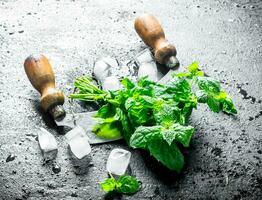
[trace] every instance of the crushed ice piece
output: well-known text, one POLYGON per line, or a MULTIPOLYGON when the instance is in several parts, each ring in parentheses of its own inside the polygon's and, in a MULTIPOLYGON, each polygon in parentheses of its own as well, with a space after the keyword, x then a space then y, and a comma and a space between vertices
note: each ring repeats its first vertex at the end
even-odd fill
POLYGON ((117 68, 119 65, 119 64, 116 58, 112 58, 114 57, 107 56, 107 57, 102 58, 103 61, 109 65, 109 66, 113 68, 117 68))
POLYGON ((105 57, 96 61, 94 65, 94 71, 93 69, 94 75, 98 81, 103 82, 104 82, 105 78, 111 75, 112 73, 112 68, 118 68, 118 61, 114 58, 109 57, 105 57))
POLYGON ((151 52, 147 49, 145 49, 145 50, 141 52, 137 55, 135 59, 138 66, 138 77, 139 79, 143 77, 147 76, 149 80, 156 81, 158 81, 158 78, 159 76, 156 63, 153 57, 151 52))
POLYGON ((65 135, 66 138, 72 152, 78 159, 81 159, 88 155, 91 151, 91 147, 89 143, 89 139, 83 128, 79 126, 77 126, 74 128, 65 135))
POLYGON ((94 66, 94 75, 98 81, 104 82, 103 81, 104 79, 110 75, 110 66, 106 63, 101 60, 100 60, 96 62, 94 66))
POLYGON ((102 84, 103 91, 104 90, 112 90, 112 91, 121 89, 121 87, 122 87, 120 82, 118 78, 115 76, 110 76, 106 78, 105 79, 102 84))
POLYGON ((130 76, 131 74, 129 67, 126 65, 122 65, 124 66, 121 66, 118 73, 119 77, 124 78, 130 76))
POLYGON ((55 138, 52 134, 45 129, 44 128, 40 128, 40 131, 38 133, 38 140, 40 148, 43 154, 44 160, 47 161, 52 160, 56 158, 58 152, 56 139, 55 138))
POLYGON ((107 161, 106 168, 108 172, 113 174, 116 175, 123 175, 126 171, 130 161, 131 155, 132 154, 128 151, 123 149, 121 149, 115 148, 117 149, 113 149, 110 154, 107 161))

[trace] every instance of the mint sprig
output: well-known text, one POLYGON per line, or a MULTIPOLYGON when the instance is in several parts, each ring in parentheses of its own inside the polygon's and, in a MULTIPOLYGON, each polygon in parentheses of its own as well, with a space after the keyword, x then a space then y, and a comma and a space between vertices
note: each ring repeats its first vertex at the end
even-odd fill
POLYGON ((103 191, 107 192, 116 192, 122 194, 128 194, 128 195, 136 193, 139 189, 140 185, 136 178, 132 176, 127 175, 123 175, 116 179, 110 174, 110 178, 105 179, 100 185, 103 191))

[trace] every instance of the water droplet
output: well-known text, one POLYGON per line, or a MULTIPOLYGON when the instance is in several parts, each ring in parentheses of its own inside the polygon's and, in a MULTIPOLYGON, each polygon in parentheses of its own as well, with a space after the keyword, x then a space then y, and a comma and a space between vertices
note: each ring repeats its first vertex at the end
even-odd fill
POLYGON ((6 162, 10 162, 14 160, 16 156, 13 154, 11 154, 7 157, 6 162))
POLYGON ((59 174, 57 173, 61 172, 61 167, 59 165, 55 164, 54 164, 52 168, 52 170, 55 174, 59 174))

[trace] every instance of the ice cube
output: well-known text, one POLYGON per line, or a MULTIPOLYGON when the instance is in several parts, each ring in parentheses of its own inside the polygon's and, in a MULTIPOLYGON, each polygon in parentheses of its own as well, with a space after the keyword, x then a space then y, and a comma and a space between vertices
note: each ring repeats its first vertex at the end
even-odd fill
POLYGON ((83 128, 79 126, 77 126, 74 128, 65 135, 66 138, 72 152, 78 159, 81 159, 88 155, 91 151, 91 147, 89 143, 89 139, 83 128))
POLYGON ((130 76, 131 74, 129 66, 125 65, 124 65, 120 66, 120 68, 118 74, 119 77, 124 78, 130 76))
POLYGON ((121 85, 119 79, 115 76, 110 76, 106 78, 105 77, 104 83, 103 81, 102 86, 103 90, 112 90, 112 91, 121 89, 121 85))
POLYGON ((137 56, 135 60, 136 60, 136 64, 137 64, 139 68, 138 69, 138 77, 139 79, 143 77, 148 76, 148 79, 154 81, 158 81, 159 77, 159 72, 158 74, 157 66, 153 57, 151 53, 148 49, 143 50, 145 51, 140 52, 137 56))
POLYGON ((117 59, 109 56, 105 57, 101 59, 106 63, 112 68, 118 68, 118 64, 119 66, 117 59))
POLYGON ((127 169, 128 166, 130 161, 131 155, 132 154, 128 151, 123 149, 119 149, 117 148, 112 150, 108 158, 106 166, 108 172, 111 173, 115 175, 119 175, 119 176, 124 174, 127 169))
POLYGON ((57 143, 55 137, 49 132, 45 129, 44 128, 40 128, 40 131, 38 133, 38 140, 40 148, 43 154, 44 160, 47 161, 55 159, 57 155, 58 150, 57 147, 57 143))
POLYGON ((95 62, 94 69, 94 74, 97 80, 103 83, 105 79, 106 78, 112 74, 112 68, 118 68, 118 62, 115 58, 109 57, 104 57, 95 62))
POLYGON ((110 75, 110 66, 102 60, 99 60, 95 63, 93 73, 94 71, 94 75, 98 81, 103 82, 104 79, 110 75))

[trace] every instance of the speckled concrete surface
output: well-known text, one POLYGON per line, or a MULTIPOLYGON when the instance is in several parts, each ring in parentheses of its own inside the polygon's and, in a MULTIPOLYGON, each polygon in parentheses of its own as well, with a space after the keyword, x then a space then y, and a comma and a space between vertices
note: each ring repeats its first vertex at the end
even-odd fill
MULTIPOLYGON (((201 106, 192 116, 192 123, 197 129, 190 148, 185 152, 187 165, 180 176, 167 171, 143 152, 133 151, 130 167, 132 174, 142 181, 142 190, 133 196, 123 196, 121 199, 262 199, 262 116, 262 65, 262 2, 258 0, 231 1, 227 0, 208 1, 190 0, 185 1, 157 0, 113 0, 45 1, 1 0, 0 5, 0 173, 0 198, 5 200, 20 199, 105 199, 104 193, 100 189, 98 183, 106 177, 105 166, 110 150, 115 147, 128 148, 120 142, 94 147, 91 157, 80 162, 72 158, 62 134, 64 130, 56 128, 50 119, 39 110, 39 95, 31 86, 24 73, 23 61, 29 54, 41 52, 48 56, 56 73, 57 85, 67 96, 72 90, 72 82, 76 76, 90 73, 94 62, 97 58, 108 55, 114 56, 120 60, 130 59, 145 47, 134 31, 133 24, 135 17, 144 12, 152 13, 162 22, 167 38, 177 46, 179 60, 184 66, 195 60, 199 61, 206 73, 221 80, 224 87, 233 98, 239 111, 236 117, 208 112, 205 106, 201 106), (56 175, 52 170, 52 165, 43 165, 41 154, 36 137, 39 126, 46 128, 55 135, 59 145, 59 153, 56 161, 62 171, 56 175), (12 161, 6 162, 7 157, 12 153, 17 157, 12 161)), ((71 107, 67 100, 65 108, 77 112, 89 110, 77 103, 71 107)))

